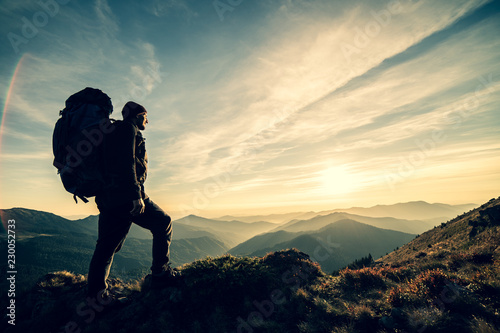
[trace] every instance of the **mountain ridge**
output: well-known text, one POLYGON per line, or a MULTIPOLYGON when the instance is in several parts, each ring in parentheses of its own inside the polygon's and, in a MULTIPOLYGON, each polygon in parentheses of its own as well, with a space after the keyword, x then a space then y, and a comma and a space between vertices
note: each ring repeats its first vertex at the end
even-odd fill
MULTIPOLYGON (((266 221, 266 217, 268 217, 274 222, 279 224, 288 222, 294 219, 309 219, 319 215, 326 215, 335 212, 351 212, 357 215, 356 211, 361 210, 367 212, 375 210, 397 208, 397 210, 401 209, 407 209, 412 205, 420 205, 424 204, 428 207, 433 207, 445 208, 446 214, 438 214, 437 212, 430 214, 426 214, 431 217, 421 218, 413 214, 409 215, 394 213, 379 214, 373 213, 368 213, 364 216, 379 217, 391 217, 403 219, 418 220, 429 220, 438 218, 443 220, 443 222, 478 206, 479 205, 474 203, 466 204, 460 204, 456 205, 441 203, 431 203, 422 200, 418 201, 412 201, 392 204, 378 205, 367 207, 360 207, 340 208, 329 210, 303 212, 285 213, 280 214, 258 215, 251 216, 245 215, 239 216, 227 215, 213 219, 221 219, 225 220, 230 219, 234 219, 247 222, 248 221, 253 221, 262 220, 266 221)), ((364 215, 360 213, 359 215, 364 215)))
POLYGON ((269 230, 275 227, 275 224, 268 222, 261 221, 257 222, 250 222, 250 223, 233 220, 234 221, 223 221, 205 218, 195 215, 190 215, 174 221, 174 228, 180 225, 185 225, 204 229, 212 232, 221 237, 232 240, 234 244, 234 246, 256 235, 269 230))
POLYGON ((319 229, 333 222, 345 219, 350 219, 384 229, 393 230, 404 232, 417 234, 427 230, 434 226, 422 220, 412 220, 398 219, 391 217, 372 217, 353 214, 342 212, 334 212, 326 215, 319 215, 307 220, 293 220, 277 227, 273 230, 298 231, 303 231, 319 229))
POLYGON ((473 210, 458 216, 420 235, 414 240, 403 246, 399 249, 383 257, 378 261, 399 265, 404 263, 408 264, 417 259, 421 261, 423 257, 444 256, 442 252, 449 248, 471 248, 473 243, 475 251, 489 251, 493 248, 492 252, 500 252, 500 237, 496 237, 490 238, 488 233, 484 234, 482 232, 486 230, 486 227, 490 227, 489 231, 493 230, 497 231, 500 226, 500 198, 493 199, 473 210), (474 243, 470 242, 474 239, 474 243), (453 242, 453 246, 449 245, 453 242))
MULTIPOLYGON (((355 260, 371 254, 375 259, 394 249, 405 244, 416 237, 414 234, 403 233, 395 230, 386 230, 353 220, 344 219, 339 221, 334 222, 312 232, 299 232, 291 239, 265 247, 251 253, 246 254, 250 256, 263 256, 267 253, 294 248, 310 255, 312 260, 319 263, 322 270, 326 272, 332 272, 346 266, 355 260)), ((232 248, 228 252, 234 254, 232 248)))
POLYGON ((149 277, 126 283, 117 279, 109 279, 110 291, 126 297, 123 301, 94 308, 85 300, 86 276, 61 271, 42 276, 32 288, 17 296, 25 302, 18 304, 15 329, 3 321, 3 330, 7 333, 22 331, 51 332, 69 329, 74 331, 136 333, 157 332, 243 332, 296 333, 313 332, 346 333, 446 332, 467 333, 495 333, 500 327, 500 223, 500 201, 499 197, 424 233, 400 248, 366 267, 357 269, 346 268, 333 275, 324 273, 308 255, 296 250, 284 250, 270 253, 263 257, 236 257, 229 255, 199 260, 179 267, 185 278, 179 285, 161 290, 152 290, 149 277))
MULTIPOLYGON (((16 254, 17 268, 24 273, 18 276, 18 286, 32 284, 40 275, 59 270, 68 270, 82 274, 86 274, 94 250, 97 238, 98 216, 93 215, 77 220, 69 220, 52 213, 22 208, 15 208, 6 210, 0 210, 0 217, 2 224, 0 231, 0 246, 7 246, 7 236, 4 227, 10 219, 16 220, 16 254)), ((173 237, 174 241, 171 246, 171 264, 179 265, 210 256, 216 256, 224 254, 230 247, 217 235, 188 226, 177 225, 173 237)), ((152 245, 152 237, 150 231, 133 224, 122 249, 115 256, 111 273, 124 279, 136 279, 149 271, 152 259, 151 251, 152 245)), ((0 286, 4 287, 6 281, 1 281, 0 286)))

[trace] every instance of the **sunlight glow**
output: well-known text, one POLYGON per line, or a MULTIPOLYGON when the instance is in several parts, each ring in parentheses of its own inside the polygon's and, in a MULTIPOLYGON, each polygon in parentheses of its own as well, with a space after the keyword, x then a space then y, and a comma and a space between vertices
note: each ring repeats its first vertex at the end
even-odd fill
POLYGON ((353 174, 347 170, 346 166, 334 166, 326 169, 320 172, 319 180, 320 184, 320 192, 325 195, 334 195, 345 194, 350 193, 356 190, 358 182, 353 174))

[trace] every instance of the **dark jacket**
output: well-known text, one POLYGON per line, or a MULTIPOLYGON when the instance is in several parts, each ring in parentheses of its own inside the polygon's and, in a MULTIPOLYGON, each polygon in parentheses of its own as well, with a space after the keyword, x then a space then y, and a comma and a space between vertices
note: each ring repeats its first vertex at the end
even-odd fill
POLYGON ((130 203, 134 200, 147 198, 144 188, 144 183, 147 176, 147 155, 145 147, 145 140, 136 125, 127 120, 114 122, 114 131, 107 135, 105 142, 105 163, 107 188, 100 194, 96 196, 96 202, 99 208, 108 208, 130 203))

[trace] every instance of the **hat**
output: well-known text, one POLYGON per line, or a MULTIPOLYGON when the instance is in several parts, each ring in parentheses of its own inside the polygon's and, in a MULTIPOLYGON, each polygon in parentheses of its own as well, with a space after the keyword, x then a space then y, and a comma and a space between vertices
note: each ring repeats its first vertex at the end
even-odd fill
POLYGON ((125 119, 130 117, 134 117, 138 115, 147 113, 147 111, 143 106, 132 101, 128 101, 125 105, 122 110, 122 115, 124 120, 125 119))

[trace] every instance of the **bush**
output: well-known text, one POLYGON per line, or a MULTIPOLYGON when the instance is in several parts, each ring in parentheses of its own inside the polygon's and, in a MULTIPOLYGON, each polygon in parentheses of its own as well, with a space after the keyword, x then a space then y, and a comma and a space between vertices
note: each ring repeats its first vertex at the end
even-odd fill
POLYGON ((471 324, 470 327, 472 333, 498 333, 498 330, 495 329, 494 326, 485 321, 484 319, 480 318, 474 318, 474 319, 471 324))
POLYGON ((358 270, 354 270, 347 268, 340 271, 339 275, 338 286, 344 289, 352 289, 358 292, 373 289, 386 288, 386 283, 384 277, 382 274, 380 269, 367 267, 358 270))
POLYGON ((448 287, 453 281, 451 278, 440 269, 434 269, 425 271, 418 276, 413 282, 414 290, 417 295, 431 299, 435 299, 439 297, 448 287))
POLYGON ((447 296, 450 292, 454 292, 454 288, 456 280, 451 278, 440 269, 436 269, 432 270, 427 270, 419 274, 417 278, 413 279, 407 284, 398 286, 391 289, 388 296, 388 302, 392 305, 398 307, 408 305, 420 306, 429 303, 433 303, 437 300, 447 296))

